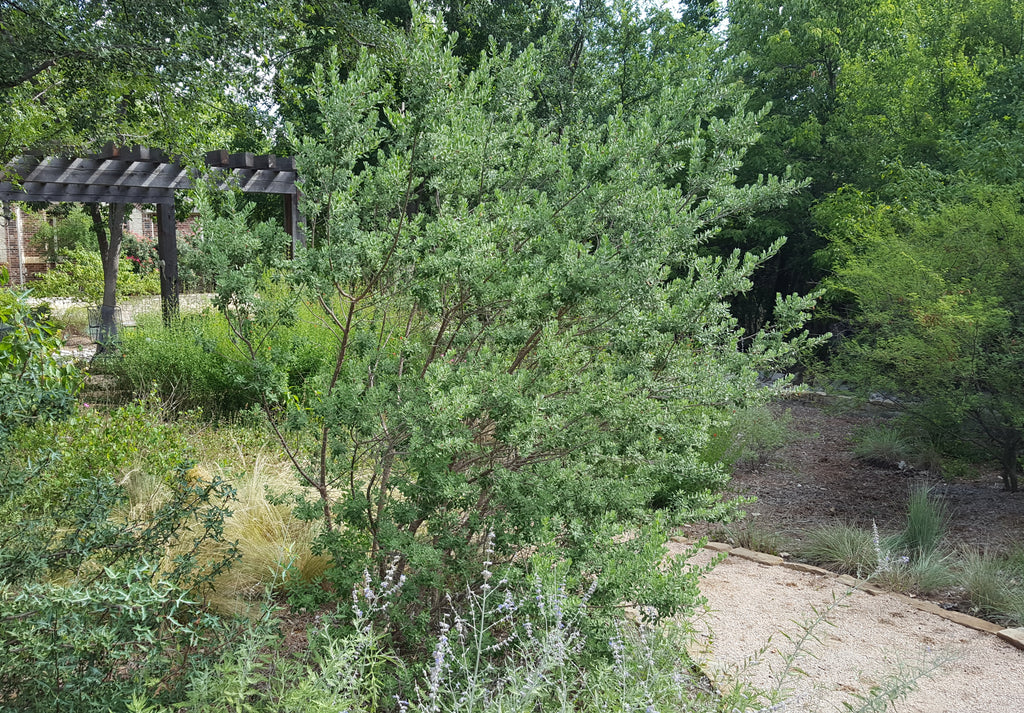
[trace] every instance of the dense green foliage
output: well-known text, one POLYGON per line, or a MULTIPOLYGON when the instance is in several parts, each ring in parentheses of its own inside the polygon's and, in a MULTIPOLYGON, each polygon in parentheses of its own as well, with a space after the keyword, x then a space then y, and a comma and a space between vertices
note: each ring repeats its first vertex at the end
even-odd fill
POLYGON ((81 385, 81 376, 75 365, 60 362, 56 357, 62 343, 55 323, 49 318, 45 308, 30 308, 24 294, 18 294, 0 283, 0 447, 9 430, 21 425, 66 415, 74 409, 74 398, 81 385))
POLYGON ((189 601, 172 586, 154 579, 154 570, 144 567, 125 571, 107 570, 88 584, 31 583, 15 587, 0 578, 0 655, 0 694, 4 695, 5 710, 34 711, 55 710, 110 711, 115 701, 121 709, 133 695, 142 695, 188 657, 186 652, 203 633, 203 627, 189 620, 189 601))
MULTIPOLYGON (((237 221, 205 225, 208 240, 220 240, 217 305, 232 327, 238 356, 302 481, 319 495, 302 510, 325 524, 320 544, 335 560, 329 577, 344 592, 369 560, 381 570, 397 555, 411 582, 403 606, 416 627, 438 615, 441 592, 472 575, 488 532, 496 533, 496 559, 504 559, 552 534, 574 564, 573 578, 602 575, 597 603, 610 607, 625 599, 655 604, 669 614, 693 596, 678 568, 660 569, 659 520, 616 545, 615 533, 652 519, 645 507, 657 500, 673 518, 726 514, 715 493, 726 481, 720 465, 699 458, 723 410, 774 393, 756 386, 758 370, 783 368, 805 340, 796 332, 810 301, 796 297, 777 302, 778 327, 745 337, 730 317, 725 299, 747 288, 752 271, 773 252, 722 259, 697 257, 696 249, 721 218, 778 204, 793 187, 774 178, 738 189, 732 174, 756 133, 757 116, 745 111, 742 95, 722 82, 699 42, 660 59, 667 82, 652 82, 642 104, 624 105, 617 96, 593 117, 597 93, 583 92, 569 122, 545 120, 536 100, 545 77, 536 52, 485 55, 465 74, 435 19, 417 14, 412 31, 384 59, 365 52, 343 82, 336 67, 321 68, 315 82, 321 125, 316 135, 296 138, 310 224, 310 247, 281 270, 295 296, 290 303, 264 290, 265 241, 237 221), (289 383, 272 347, 297 318, 318 320, 331 339, 331 358, 300 384, 289 383)), ((595 89, 615 78, 613 71, 588 78, 595 89)))
MULTIPOLYGON (((56 265, 30 284, 33 297, 72 297, 94 303, 101 302, 103 295, 104 276, 101 255, 94 249, 79 248, 58 254, 56 265)), ((118 299, 130 296, 159 294, 160 289, 158 272, 153 271, 141 274, 135 270, 133 262, 121 256, 116 285, 118 299)))
POLYGON ((32 236, 31 241, 36 248, 45 251, 48 262, 56 262, 61 253, 79 249, 95 249, 96 240, 91 220, 87 213, 76 206, 58 203, 52 213, 61 215, 53 215, 48 211, 37 232, 32 236), (51 222, 51 217, 58 219, 51 222))
POLYGON ((845 344, 836 366, 845 376, 863 387, 910 396, 905 409, 935 440, 964 439, 995 449, 1002 461, 1006 489, 1015 491, 1024 420, 1022 377, 1024 373, 1024 303, 1020 302, 1024 284, 1024 220, 1017 192, 967 185, 958 196, 950 186, 933 206, 870 205, 862 196, 844 192, 823 207, 819 214, 831 224, 836 274, 832 284, 856 309, 849 318, 856 334, 845 344))
MULTIPOLYGON (((59 404, 62 408, 36 408, 29 418, 14 410, 5 412, 4 427, 20 426, 0 442, 0 692, 7 710, 108 710, 111 702, 164 685, 215 625, 192 605, 235 557, 230 546, 211 559, 207 544, 222 541, 224 518, 230 514, 231 487, 221 478, 199 480, 183 477, 190 466, 188 449, 176 427, 155 420, 145 404, 129 405, 108 415, 86 408, 75 414, 64 379, 52 378, 35 380, 32 393, 40 404, 59 404)), ((63 369, 52 352, 34 356, 44 374, 63 369)))
POLYGON ((884 391, 901 397, 910 405, 923 441, 979 444, 1001 460, 1008 489, 1016 489, 1020 420, 1017 403, 1021 365, 1013 349, 1020 319, 1015 244, 1021 212, 1021 114, 1024 5, 1017 1, 955 2, 916 0, 882 3, 812 1, 779 5, 758 0, 740 0, 728 3, 730 55, 747 53, 738 71, 753 91, 752 107, 772 106, 763 126, 764 136, 744 163, 739 179, 786 170, 811 182, 797 199, 746 224, 729 226, 716 240, 720 250, 736 246, 756 249, 782 233, 790 238, 780 257, 758 276, 751 298, 738 304, 744 324, 755 328, 770 312, 769 301, 777 290, 803 289, 833 275, 832 322, 819 324, 854 337, 839 344, 834 375, 849 380, 867 393, 884 391))
POLYGON ((220 537, 231 491, 222 478, 203 483, 183 476, 193 465, 182 437, 171 425, 155 422, 144 403, 121 407, 108 416, 90 408, 64 421, 43 423, 13 435, 3 477, 4 493, 2 507, 5 525, 1 535, 0 576, 10 584, 72 575, 86 582, 99 574, 100 568, 146 561, 154 565, 168 557, 164 579, 188 590, 200 586, 226 565, 220 561, 205 561, 198 551, 204 539, 220 537), (197 529, 193 517, 203 524, 197 529))
POLYGON ((763 127, 764 137, 752 151, 740 175, 746 181, 764 172, 779 173, 789 168, 797 178, 811 178, 810 186, 799 198, 747 225, 723 232, 722 245, 755 248, 781 234, 790 237, 782 257, 759 276, 754 300, 743 305, 746 323, 756 325, 769 311, 771 298, 777 290, 805 289, 827 275, 832 266, 825 256, 815 254, 828 244, 811 208, 845 185, 900 198, 906 197, 890 169, 923 165, 944 175, 965 172, 995 183, 1020 182, 1020 111, 1022 51, 1020 32, 1024 7, 1017 1, 959 2, 912 0, 884 3, 807 1, 780 5, 760 0, 737 0, 728 4, 730 54, 747 53, 739 71, 753 91, 752 106, 773 108, 763 127))
POLYGON ((95 149, 107 141, 145 143, 157 140, 166 148, 193 150, 209 141, 224 142, 235 129, 259 136, 257 113, 233 103, 257 83, 257 68, 278 28, 274 22, 285 9, 285 4, 245 0, 226 2, 147 2, 144 10, 117 2, 68 3, 63 0, 2 0, 0 10, 0 163, 30 148, 61 152, 95 149))
MULTIPOLYGON (((332 339, 310 313, 301 308, 295 319, 275 332, 263 345, 273 376, 258 377, 252 365, 241 359, 228 322, 218 313, 189 314, 170 326, 165 326, 154 317, 143 317, 138 329, 122 334, 120 344, 122 352, 119 358, 104 365, 130 393, 141 395, 154 391, 173 410, 201 409, 210 417, 232 416, 265 400, 272 403, 282 400, 288 389, 302 391, 308 377, 328 368, 332 339)), ((272 292, 285 309, 295 308, 295 300, 291 299, 270 281, 262 282, 261 294, 269 300, 272 292)))

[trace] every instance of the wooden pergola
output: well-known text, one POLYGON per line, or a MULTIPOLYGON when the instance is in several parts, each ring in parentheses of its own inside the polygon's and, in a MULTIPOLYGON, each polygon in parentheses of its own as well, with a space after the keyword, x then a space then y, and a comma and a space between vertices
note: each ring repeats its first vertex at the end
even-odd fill
MULTIPOLYGON (((81 158, 67 158, 23 155, 8 163, 0 178, 0 201, 101 203, 116 204, 155 204, 162 306, 165 319, 177 312, 180 287, 175 212, 175 191, 191 188, 196 172, 183 166, 159 150, 142 147, 127 148, 109 145, 100 153, 81 158)), ((282 195, 284 203, 285 228, 294 243, 305 241, 301 231, 294 158, 214 151, 206 154, 205 161, 218 186, 225 189, 233 187, 243 192, 282 195)))

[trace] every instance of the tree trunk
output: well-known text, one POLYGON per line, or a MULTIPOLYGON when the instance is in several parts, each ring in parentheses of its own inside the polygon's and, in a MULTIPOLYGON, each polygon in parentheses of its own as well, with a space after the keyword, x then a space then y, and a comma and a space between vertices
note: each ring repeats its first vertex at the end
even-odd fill
POLYGON ((1018 488, 1018 459, 1022 443, 1022 439, 1019 434, 1015 434, 1007 439, 1004 443, 1002 461, 1003 470, 1002 477, 1004 484, 1004 489, 1010 492, 1017 492, 1018 488))
POLYGON ((99 334, 97 339, 101 353, 117 339, 117 324, 115 319, 116 299, 116 287, 118 275, 120 253, 123 234, 123 220, 125 212, 125 204, 110 204, 108 213, 109 235, 99 204, 90 204, 89 208, 101 255, 104 281, 103 297, 101 307, 99 334))

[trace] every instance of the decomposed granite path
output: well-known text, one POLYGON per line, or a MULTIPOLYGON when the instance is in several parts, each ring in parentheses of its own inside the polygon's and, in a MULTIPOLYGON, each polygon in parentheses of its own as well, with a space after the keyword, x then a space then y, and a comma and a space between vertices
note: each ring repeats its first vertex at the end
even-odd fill
MULTIPOLYGON (((917 690, 891 708, 900 713, 1024 713, 1024 649, 1024 629, 1007 630, 980 619, 946 611, 928 603, 880 590, 848 577, 836 577, 816 568, 782 562, 779 558, 736 548, 702 580, 701 589, 709 602, 709 612, 695 621, 699 637, 693 651, 712 680, 723 670, 761 689, 771 689, 802 633, 800 624, 814 620, 820 612, 827 612, 828 622, 819 623, 793 665, 801 671, 784 677, 785 711, 842 711, 846 702, 856 710, 862 705, 855 695, 869 695, 873 688, 890 685, 893 675, 913 669, 933 668, 930 675, 917 681, 917 690)), ((716 553, 708 548, 690 559, 696 564, 707 563, 716 553)), ((682 542, 671 542, 670 549, 676 556, 689 548, 682 542)))

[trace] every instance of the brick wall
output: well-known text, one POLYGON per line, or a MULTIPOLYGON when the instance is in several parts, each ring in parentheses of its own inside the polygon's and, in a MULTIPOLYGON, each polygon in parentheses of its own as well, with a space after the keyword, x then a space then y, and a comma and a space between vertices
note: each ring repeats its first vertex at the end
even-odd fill
MULTIPOLYGON (((144 209, 136 205, 127 216, 125 222, 125 229, 156 243, 157 239, 156 211, 149 209, 144 209)), ((193 235, 195 231, 195 224, 198 218, 198 214, 193 214, 184 220, 178 221, 176 229, 178 237, 193 235)))
POLYGON ((20 285, 49 268, 44 248, 33 244, 30 239, 47 220, 45 213, 28 211, 17 205, 12 205, 4 213, 0 230, 3 246, 0 250, 0 263, 8 267, 11 283, 20 285))

